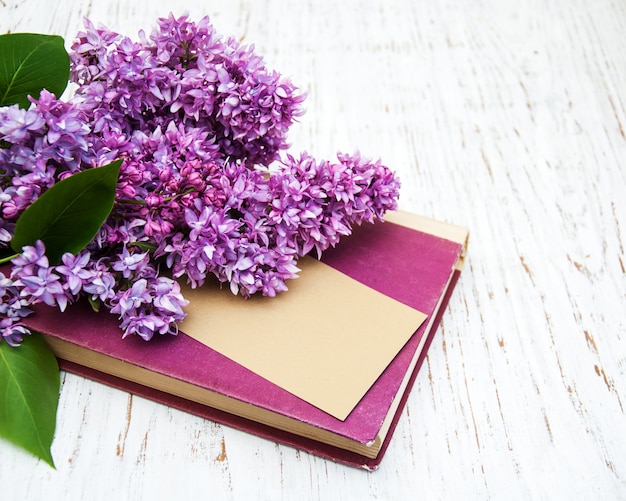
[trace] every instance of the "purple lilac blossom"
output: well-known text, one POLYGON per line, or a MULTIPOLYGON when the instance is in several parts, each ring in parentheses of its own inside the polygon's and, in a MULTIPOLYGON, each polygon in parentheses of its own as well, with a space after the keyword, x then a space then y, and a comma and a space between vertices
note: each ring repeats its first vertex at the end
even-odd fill
POLYGON ((72 296, 76 297, 83 289, 84 285, 90 282, 94 278, 94 273, 89 267, 91 255, 88 251, 83 251, 76 255, 69 253, 64 253, 61 260, 62 264, 56 267, 56 273, 63 277, 66 285, 66 289, 72 296))
POLYGON ((67 288, 63 286, 61 278, 50 265, 45 253, 45 248, 42 241, 37 241, 35 246, 25 246, 19 255, 11 261, 13 266, 10 277, 14 285, 20 292, 20 296, 30 304, 43 302, 49 306, 57 306, 63 312, 72 296, 68 294, 67 288))
POLYGON ((167 277, 160 277, 153 274, 133 281, 132 285, 116 296, 110 311, 118 314, 121 320, 120 326, 124 332, 124 338, 128 335, 138 335, 148 341, 155 333, 162 334, 175 334, 179 331, 177 325, 184 317, 183 308, 189 303, 182 296, 179 283, 167 277))
POLYGON ((12 346, 16 346, 20 344, 24 336, 31 333, 20 321, 31 313, 28 301, 20 296, 19 290, 12 280, 0 272, 0 331, 2 334, 2 339, 12 346))
POLYGON ((290 81, 266 67, 254 48, 218 35, 207 17, 197 22, 171 16, 161 20, 149 37, 141 33, 137 42, 86 20, 84 29, 73 43, 71 77, 77 88, 74 95, 65 102, 44 90, 27 111, 13 106, 0 108, 0 248, 8 247, 19 215, 49 187, 75 172, 104 165, 118 158, 123 159, 112 213, 88 247, 76 255, 65 254, 58 266, 50 266, 40 241, 13 260, 11 277, 2 279, 0 311, 4 340, 16 345, 27 331, 21 322, 30 305, 40 302, 63 309, 82 295, 119 316, 123 336, 138 335, 147 340, 157 334, 176 334, 186 303, 177 280, 185 280, 193 287, 202 286, 210 275, 229 285, 232 292, 247 297, 257 293, 272 296, 287 289, 287 281, 298 276, 297 258, 314 251, 318 256, 359 224, 382 219, 384 212, 396 208, 400 182, 388 168, 355 155, 338 154, 337 162, 318 161, 305 152, 299 156, 285 155, 287 130, 302 113, 303 96, 290 81))
POLYGON ((76 92, 93 111, 96 131, 117 131, 131 135, 131 128, 149 130, 167 127, 172 120, 182 127, 193 127, 205 130, 224 155, 243 159, 252 164, 259 163, 266 164, 277 158, 279 151, 285 148, 287 130, 303 112, 301 105, 305 97, 293 84, 278 73, 267 68, 252 46, 245 46, 230 38, 224 39, 216 34, 207 16, 195 24, 184 16, 179 18, 169 17, 160 21, 151 36, 137 42, 87 22, 86 32, 80 32, 72 47, 72 75, 79 86, 76 92))

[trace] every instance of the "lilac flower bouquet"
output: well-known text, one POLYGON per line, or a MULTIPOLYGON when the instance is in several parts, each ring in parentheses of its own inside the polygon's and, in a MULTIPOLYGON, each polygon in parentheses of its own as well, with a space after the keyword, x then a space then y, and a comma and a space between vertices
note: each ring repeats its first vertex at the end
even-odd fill
MULTIPOLYGON (((287 281, 298 276, 297 258, 312 252, 318 255, 350 233, 353 226, 383 218, 385 211, 396 208, 400 182, 386 166, 354 155, 338 154, 336 161, 316 160, 307 153, 287 154, 287 131, 303 112, 304 95, 288 79, 267 68, 253 47, 218 35, 207 17, 197 22, 171 16, 160 21, 150 36, 140 33, 137 41, 88 22, 71 46, 67 65, 72 89, 70 98, 60 98, 68 78, 56 85, 44 83, 38 91, 23 96, 0 81, 0 259, 5 265, 0 275, 0 345, 19 346, 29 333, 23 322, 33 304, 41 303, 64 310, 68 304, 81 298, 118 316, 123 336, 138 335, 147 340, 156 334, 176 334, 187 302, 181 293, 180 279, 197 288, 211 275, 229 286, 233 294, 273 296, 287 289, 287 281)), ((23 47, 3 36, 6 49, 17 53, 23 47)))

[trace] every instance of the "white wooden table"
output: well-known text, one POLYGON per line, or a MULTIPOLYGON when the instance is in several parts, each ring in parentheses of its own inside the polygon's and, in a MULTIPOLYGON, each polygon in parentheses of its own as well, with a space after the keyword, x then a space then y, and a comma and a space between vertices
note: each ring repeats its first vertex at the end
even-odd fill
POLYGON ((472 234, 467 264, 381 468, 372 474, 343 466, 64 373, 54 450, 57 471, 0 441, 0 500, 81 499, 403 500, 408 499, 626 499, 626 35, 625 1, 507 0, 288 1, 186 1, 179 9, 172 1, 0 0, 0 31, 57 33, 69 40, 81 29, 83 15, 130 36, 152 27, 158 17, 187 10, 195 20, 208 13, 219 31, 255 44, 268 63, 308 91, 307 113, 289 135, 294 149, 330 159, 339 150, 383 158, 403 179, 401 208, 470 227, 472 234))

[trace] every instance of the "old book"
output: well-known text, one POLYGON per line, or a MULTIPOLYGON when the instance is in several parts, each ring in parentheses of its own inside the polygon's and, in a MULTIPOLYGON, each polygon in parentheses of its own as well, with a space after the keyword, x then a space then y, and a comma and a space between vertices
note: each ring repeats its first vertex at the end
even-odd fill
POLYGON ((44 334, 60 362, 60 368, 162 403, 345 464, 372 470, 380 464, 414 381, 460 273, 467 246, 468 231, 464 228, 396 211, 387 215, 386 222, 358 227, 335 248, 327 250, 320 262, 310 257, 303 259, 301 277, 290 282, 290 290, 274 298, 242 299, 213 284, 187 293, 190 303, 188 318, 180 325, 180 335, 152 339, 149 343, 137 338, 122 339, 116 317, 106 312, 94 313, 87 304, 78 302, 63 313, 48 307, 39 307, 28 320, 29 327, 44 334))

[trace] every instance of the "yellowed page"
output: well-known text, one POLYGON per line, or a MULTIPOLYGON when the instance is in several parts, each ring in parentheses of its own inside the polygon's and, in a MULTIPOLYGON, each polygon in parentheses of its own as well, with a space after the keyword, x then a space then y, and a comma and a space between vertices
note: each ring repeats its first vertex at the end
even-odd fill
POLYGON ((184 332, 270 381, 343 421, 427 316, 361 284, 338 271, 310 257, 299 259, 300 278, 288 282, 289 290, 275 298, 255 297, 248 299, 233 295, 226 285, 222 290, 213 284, 194 290, 185 288, 184 294, 190 301, 187 317, 180 327, 184 332))

